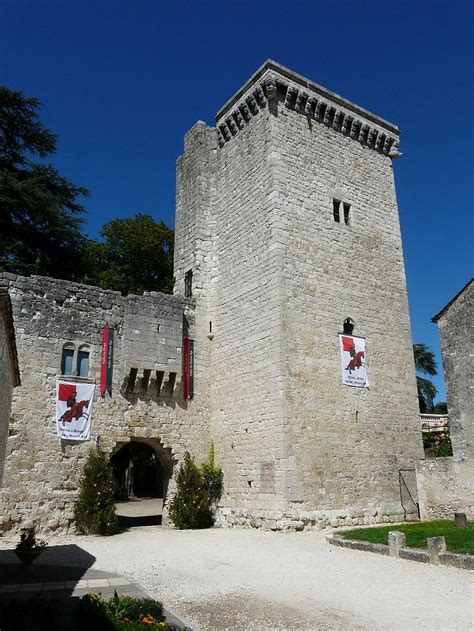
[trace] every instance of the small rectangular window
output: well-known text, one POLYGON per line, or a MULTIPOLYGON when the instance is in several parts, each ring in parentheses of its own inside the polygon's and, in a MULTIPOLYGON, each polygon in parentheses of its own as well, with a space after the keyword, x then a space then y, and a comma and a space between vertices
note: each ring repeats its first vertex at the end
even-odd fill
POLYGON ((63 349, 62 354, 61 371, 63 375, 73 375, 73 365, 74 349, 63 349))
POLYGON ((192 286, 193 274, 192 270, 190 270, 186 272, 185 277, 185 297, 191 297, 192 295, 192 286))
POLYGON ((78 350, 77 369, 77 376, 87 378, 89 374, 89 352, 78 350))
POLYGON ((340 207, 341 203, 339 200, 333 199, 333 215, 334 221, 339 223, 340 221, 340 207))
POLYGON ((344 221, 345 225, 350 225, 350 211, 351 207, 350 204, 346 203, 343 204, 344 214, 344 221))

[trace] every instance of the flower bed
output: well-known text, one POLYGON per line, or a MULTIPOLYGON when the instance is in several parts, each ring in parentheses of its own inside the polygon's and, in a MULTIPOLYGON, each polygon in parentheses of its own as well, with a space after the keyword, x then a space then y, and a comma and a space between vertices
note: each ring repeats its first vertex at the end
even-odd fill
POLYGON ((116 591, 113 598, 108 601, 104 600, 100 594, 90 593, 82 597, 79 603, 78 616, 80 625, 89 629, 93 628, 134 631, 155 630, 178 631, 179 628, 165 622, 162 604, 150 599, 139 599, 128 596, 119 596, 116 591))

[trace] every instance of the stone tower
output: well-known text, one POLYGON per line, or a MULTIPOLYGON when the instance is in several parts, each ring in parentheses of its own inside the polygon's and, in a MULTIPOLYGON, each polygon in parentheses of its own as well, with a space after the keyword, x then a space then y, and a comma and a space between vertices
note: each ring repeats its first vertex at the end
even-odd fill
MULTIPOLYGON (((400 474, 414 478, 415 461, 423 456, 398 212, 391 159, 400 155, 398 127, 272 61, 267 61, 218 112, 214 129, 199 121, 186 135, 184 154, 178 159, 175 262, 176 294, 192 293, 196 301, 197 343, 200 348, 200 364, 196 366, 197 383, 205 389, 209 410, 210 433, 224 470, 226 491, 221 517, 223 523, 261 525, 277 528, 395 520, 405 517, 400 498, 400 474), (339 336, 348 317, 354 327, 353 334, 364 338, 370 387, 356 388, 342 384, 339 336)), ((416 513, 416 487, 411 489, 409 512, 416 513)))

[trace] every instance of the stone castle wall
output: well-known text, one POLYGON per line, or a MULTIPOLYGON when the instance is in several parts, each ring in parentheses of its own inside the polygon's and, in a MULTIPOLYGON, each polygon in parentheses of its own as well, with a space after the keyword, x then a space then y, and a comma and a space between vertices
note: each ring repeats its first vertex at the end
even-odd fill
POLYGON ((0 291, 0 487, 2 482, 5 460, 6 447, 10 417, 13 388, 20 385, 14 330, 12 319, 10 298, 7 293, 0 291))
POLYGON ((473 324, 474 302, 474 284, 472 280, 435 319, 439 326, 443 364, 445 378, 451 440, 453 449, 453 456, 420 462, 417 469, 420 491, 420 503, 422 518, 428 519, 453 518, 454 512, 465 512, 472 520, 474 516, 474 388, 471 368, 474 361, 474 328, 473 324))
POLYGON ((213 282, 199 285, 198 307, 204 304, 213 317, 213 337, 209 354, 211 422, 218 456, 224 467, 226 492, 221 514, 223 524, 266 524, 275 527, 355 523, 401 519, 404 513, 400 502, 399 469, 414 469, 417 458, 423 458, 398 215, 390 158, 398 155, 398 128, 322 89, 310 97, 307 83, 302 92, 299 77, 271 64, 253 77, 218 113, 216 130, 199 123, 189 133, 178 169, 177 258, 186 250, 188 258, 176 280, 180 289, 185 268, 200 270, 213 282), (348 315, 357 322, 356 333, 368 338, 370 390, 355 390, 341 385, 337 334, 348 315), (335 224, 332 216, 332 198, 351 203, 351 225, 335 224), (206 226, 199 253, 193 253, 184 239, 206 226), (195 197, 186 204, 187 191, 200 190, 197 213, 195 197), (184 164, 187 175, 179 185, 184 164), (212 212, 205 218, 206 205, 212 212))
POLYGON ((399 469, 413 468, 423 455, 400 230, 391 159, 366 141, 361 142, 324 123, 308 121, 308 117, 295 107, 285 106, 282 95, 272 120, 273 151, 278 193, 285 223, 283 328, 287 351, 286 401, 290 440, 295 460, 296 477, 291 501, 295 508, 337 512, 341 520, 346 515, 366 518, 403 515, 400 504, 399 469), (365 390, 342 385, 338 337, 348 316, 355 322, 354 334, 365 338, 370 388, 365 390), (341 202, 339 222, 334 220, 333 199, 341 202), (343 203, 350 205, 348 226, 344 220, 343 203))
POLYGON ((55 391, 57 379, 61 377, 61 355, 64 344, 86 345, 90 353, 90 381, 96 384, 92 421, 92 442, 98 433, 102 447, 110 453, 132 439, 149 443, 156 449, 166 468, 171 469, 186 449, 192 447, 193 453, 204 458, 209 448, 206 411, 195 401, 183 401, 181 390, 181 348, 184 316, 188 323, 190 336, 194 335, 194 307, 191 300, 160 294, 122 297, 119 293, 69 282, 34 276, 29 278, 0 273, 0 286, 9 291, 12 301, 22 385, 15 389, 7 446, 5 475, 0 497, 0 526, 7 529, 22 521, 36 520, 49 529, 68 529, 72 519, 72 507, 83 463, 92 444, 59 439, 56 434, 55 415, 55 391), (101 339, 102 327, 107 324, 115 330, 113 383, 112 396, 101 397, 99 391, 101 339), (133 390, 127 387, 131 367, 138 370, 133 390), (142 379, 145 370, 151 370, 148 384, 144 387, 142 379), (163 379, 159 393, 157 381, 163 379))
POLYGON ((8 448, 8 473, 1 496, 11 509, 11 520, 48 514, 49 528, 68 527, 80 468, 90 445, 63 443, 54 434, 54 391, 63 343, 89 344, 92 353, 91 378, 98 382, 101 328, 107 324, 116 330, 113 397, 96 398, 92 427, 110 453, 132 438, 150 442, 168 462, 170 471, 186 447, 200 461, 214 441, 217 462, 223 466, 225 490, 218 523, 279 529, 392 521, 403 518, 398 476, 400 468, 414 469, 416 460, 423 455, 410 336, 404 270, 391 160, 399 153, 397 127, 275 63, 267 62, 218 112, 215 129, 199 121, 186 135, 184 151, 177 164, 175 259, 175 295, 122 296, 92 287, 41 278, 0 277, 12 296, 23 384, 14 401, 8 448), (356 320, 355 334, 366 338, 370 389, 358 390, 341 385, 338 335, 347 316, 356 320), (195 399, 184 403, 180 394, 182 326, 196 342, 195 399), (333 220, 333 198, 352 205, 349 225, 333 220), (185 275, 192 270, 192 298, 185 298, 185 275), (126 390, 129 371, 138 370, 134 392, 126 390), (172 385, 155 393, 159 372, 172 385), (145 370, 151 378, 145 392, 140 384, 145 370))

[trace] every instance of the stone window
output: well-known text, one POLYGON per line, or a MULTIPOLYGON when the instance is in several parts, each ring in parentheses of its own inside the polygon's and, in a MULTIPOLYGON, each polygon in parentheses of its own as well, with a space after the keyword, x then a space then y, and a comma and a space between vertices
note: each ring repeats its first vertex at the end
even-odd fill
POLYGON ((343 205, 344 221, 345 225, 350 225, 351 217, 351 208, 350 204, 346 203, 343 203, 343 205))
POLYGON ((185 280, 184 278, 185 288, 185 297, 191 297, 192 295, 192 290, 193 272, 192 270, 188 270, 185 274, 185 280))
POLYGON ((89 377, 89 351, 87 347, 81 346, 78 351, 77 356, 77 376, 85 378, 89 377))
POLYGON ((69 342, 63 345, 61 356, 61 374, 65 376, 88 378, 90 369, 90 347, 86 345, 80 345, 72 342, 69 342))
POLYGON ((343 333, 347 335, 352 335, 355 324, 351 317, 349 317, 344 320, 343 327, 343 333))
POLYGON ((73 375, 74 367, 74 353, 75 349, 73 344, 65 344, 62 351, 61 364, 61 375, 73 375))
POLYGON ((335 222, 339 223, 343 223, 346 225, 351 225, 351 204, 335 199, 333 199, 333 218, 335 222))

